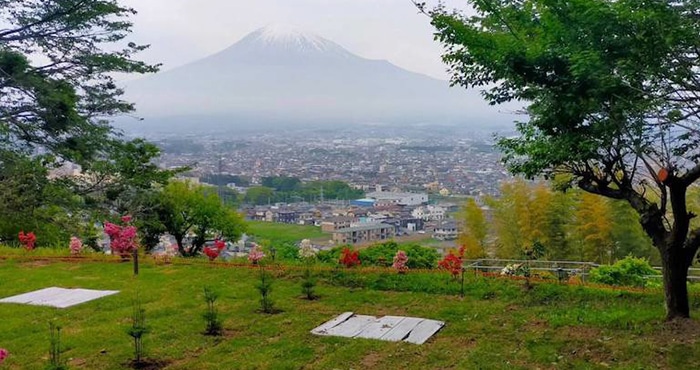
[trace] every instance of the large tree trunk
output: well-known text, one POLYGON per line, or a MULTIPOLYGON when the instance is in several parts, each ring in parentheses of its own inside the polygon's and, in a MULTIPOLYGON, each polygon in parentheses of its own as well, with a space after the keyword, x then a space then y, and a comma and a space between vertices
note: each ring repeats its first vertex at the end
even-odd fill
POLYGON ((184 257, 186 256, 186 252, 184 248, 183 243, 184 235, 180 234, 174 234, 180 255, 184 257))
POLYGON ((687 278, 689 265, 685 256, 677 251, 661 250, 661 255, 663 267, 663 276, 666 310, 666 320, 671 320, 679 318, 689 318, 690 314, 687 285, 687 278))

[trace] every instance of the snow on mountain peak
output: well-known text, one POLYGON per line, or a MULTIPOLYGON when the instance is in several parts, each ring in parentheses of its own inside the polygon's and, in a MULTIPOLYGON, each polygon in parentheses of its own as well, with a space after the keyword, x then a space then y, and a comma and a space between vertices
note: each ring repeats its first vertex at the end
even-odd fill
POLYGON ((251 34, 252 38, 264 45, 282 47, 288 49, 292 49, 304 52, 326 52, 333 51, 337 53, 343 49, 332 42, 314 34, 303 30, 295 26, 283 24, 273 24, 257 30, 251 34))

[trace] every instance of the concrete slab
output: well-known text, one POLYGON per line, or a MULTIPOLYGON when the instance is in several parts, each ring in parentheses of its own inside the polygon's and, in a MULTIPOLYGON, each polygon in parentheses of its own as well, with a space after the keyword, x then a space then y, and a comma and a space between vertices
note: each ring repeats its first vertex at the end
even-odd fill
POLYGON ((410 343, 419 344, 419 345, 424 343, 438 331, 444 326, 444 323, 439 321, 433 320, 423 320, 410 332, 408 336, 404 341, 410 343))
POLYGON ((395 316, 386 316, 378 318, 374 316, 362 315, 356 315, 351 312, 346 312, 334 318, 311 330, 311 334, 322 335, 340 336, 350 338, 358 338, 375 339, 389 341, 404 341, 416 344, 423 344, 445 325, 444 322, 422 318, 395 316))
POLYGON ((118 293, 119 291, 79 289, 69 289, 53 287, 43 289, 14 296, 0 299, 0 303, 10 303, 47 306, 59 308, 65 308, 74 306, 83 303, 118 293))

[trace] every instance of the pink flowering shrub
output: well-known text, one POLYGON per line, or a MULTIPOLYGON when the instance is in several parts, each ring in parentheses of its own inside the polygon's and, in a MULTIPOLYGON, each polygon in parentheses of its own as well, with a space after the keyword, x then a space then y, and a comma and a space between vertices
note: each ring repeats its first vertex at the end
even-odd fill
POLYGON ((18 235, 18 238, 21 244, 29 251, 33 250, 35 248, 36 238, 35 234, 33 232, 29 232, 25 234, 24 231, 20 231, 18 235))
POLYGON ((7 349, 1 348, 0 349, 0 363, 1 365, 8 356, 9 356, 9 352, 7 349))
POLYGON ((218 257, 225 247, 225 242, 221 240, 216 240, 214 246, 212 247, 205 247, 203 251, 204 253, 209 259, 211 261, 215 260, 218 257))
POLYGON ((83 244, 82 246, 82 242, 79 238, 75 237, 71 237, 69 247, 71 255, 75 256, 80 254, 82 250, 83 244))
POLYGON ((255 244, 253 244, 253 249, 252 247, 249 253, 248 258, 248 259, 251 263, 256 264, 265 257, 265 255, 262 250, 262 249, 259 245, 255 244))
MULTIPOLYGON (((128 258, 133 251, 137 249, 136 239, 137 233, 136 227, 128 225, 124 226, 113 224, 109 222, 105 222, 104 229, 105 233, 110 237, 110 247, 113 254, 117 254, 123 258, 128 258)), ((124 216, 120 219, 125 223, 131 222, 131 216, 124 216)))
POLYGON ((400 250, 399 249, 393 259, 393 263, 392 267, 397 270, 397 272, 401 273, 405 273, 408 269, 407 263, 408 259, 408 257, 405 251, 400 250))

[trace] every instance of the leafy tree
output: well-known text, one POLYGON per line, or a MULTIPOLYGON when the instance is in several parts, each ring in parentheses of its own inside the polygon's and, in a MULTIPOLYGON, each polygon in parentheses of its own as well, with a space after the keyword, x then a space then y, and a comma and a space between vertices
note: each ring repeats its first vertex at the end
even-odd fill
POLYGON ((687 273, 700 245, 700 229, 690 227, 691 214, 687 205, 687 191, 700 177, 700 126, 700 86, 697 82, 700 77, 700 18, 697 13, 700 1, 632 0, 510 0, 488 1, 468 1, 477 13, 472 17, 439 6, 431 10, 421 6, 437 29, 436 38, 447 48, 443 58, 450 67, 453 84, 485 88, 484 97, 491 104, 518 101, 525 104, 529 118, 517 125, 520 137, 500 139, 500 146, 505 152, 505 161, 511 171, 529 176, 568 174, 572 184, 588 192, 628 202, 638 214, 640 223, 660 253, 663 269, 667 319, 689 317, 687 273))
POLYGON ((283 192, 289 192, 298 190, 301 186, 301 182, 298 178, 294 177, 278 176, 273 177, 262 177, 262 186, 275 189, 276 191, 283 192))
POLYGON ((464 225, 463 231, 459 234, 459 244, 465 247, 465 257, 468 259, 481 258, 486 255, 486 239, 488 235, 488 226, 482 210, 473 198, 469 198, 466 203, 460 215, 464 225))
POLYGON ((273 189, 266 187, 252 187, 248 188, 244 197, 244 202, 251 204, 258 205, 263 205, 275 201, 275 193, 273 189))
POLYGON ((235 211, 223 205, 214 188, 209 188, 183 181, 171 181, 162 191, 158 205, 153 211, 152 215, 159 220, 165 230, 176 239, 180 254, 184 256, 195 256, 199 254, 208 238, 223 237, 231 241, 238 240, 246 228, 241 215, 235 211), (195 233, 192 245, 186 248, 184 244, 185 237, 190 233, 195 233))
POLYGON ((147 47, 129 43, 121 45, 133 26, 128 19, 136 11, 120 5, 116 0, 66 0, 56 1, 28 0, 22 1, 0 0, 0 20, 3 24, 0 37, 0 134, 3 138, 0 150, 31 151, 40 148, 64 159, 84 163, 102 150, 104 143, 111 138, 112 129, 103 118, 132 111, 134 106, 120 99, 123 92, 113 80, 114 73, 152 73, 158 68, 133 59, 133 55, 147 47))
POLYGON ((18 179, 0 178, 0 186, 8 190, 5 195, 16 200, 23 199, 24 207, 11 207, 19 211, 12 217, 22 217, 15 225, 34 222, 39 244, 64 245, 71 235, 79 235, 91 246, 96 247, 96 236, 93 219, 104 219, 95 215, 122 211, 120 206, 109 202, 129 200, 132 204, 143 188, 150 188, 155 179, 152 174, 171 176, 165 171, 157 171, 150 160, 159 154, 148 144, 142 141, 125 142, 109 124, 108 118, 133 111, 133 105, 121 99, 123 92, 113 80, 116 73, 148 73, 157 71, 158 66, 149 65, 134 59, 135 55, 147 47, 126 41, 132 25, 128 18, 135 14, 134 10, 120 5, 117 0, 64 0, 58 1, 26 0, 22 1, 0 0, 0 105, 0 152, 4 158, 4 170, 13 171, 18 163, 32 164, 31 176, 22 176, 22 187, 15 187, 18 179), (46 178, 50 171, 66 163, 80 164, 82 171, 81 177, 46 178), (22 194, 23 187, 34 192, 22 194), (128 160, 133 166, 130 170, 128 160))
POLYGON ((613 231, 612 208, 610 200, 591 193, 582 193, 576 213, 576 233, 581 241, 581 260, 594 262, 612 264, 616 254, 615 251, 616 242, 613 238, 613 231))

